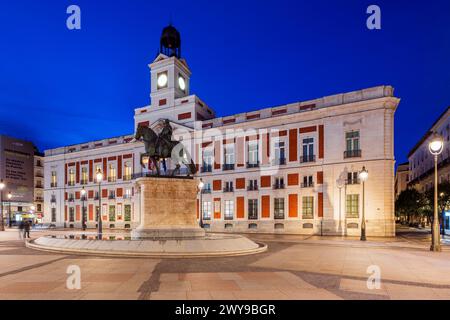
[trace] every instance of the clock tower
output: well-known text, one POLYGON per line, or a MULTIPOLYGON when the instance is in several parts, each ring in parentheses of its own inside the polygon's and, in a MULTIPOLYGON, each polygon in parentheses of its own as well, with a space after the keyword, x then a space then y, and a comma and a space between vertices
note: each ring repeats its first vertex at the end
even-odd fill
POLYGON ((151 72, 151 91, 150 95, 151 101, 152 108, 164 108, 174 106, 175 100, 189 95, 190 76, 191 72, 186 62, 181 56, 181 40, 180 33, 173 26, 169 25, 163 29, 160 41, 160 48, 159 53, 155 60, 149 65, 151 72))

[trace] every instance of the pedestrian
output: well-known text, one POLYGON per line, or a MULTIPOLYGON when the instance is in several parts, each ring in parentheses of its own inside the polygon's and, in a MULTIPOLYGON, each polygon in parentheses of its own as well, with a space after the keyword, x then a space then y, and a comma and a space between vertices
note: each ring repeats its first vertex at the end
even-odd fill
POLYGON ((26 221, 24 225, 24 238, 30 238, 31 221, 26 221))
POLYGON ((19 238, 22 239, 23 239, 24 225, 24 221, 21 220, 19 223, 19 238))

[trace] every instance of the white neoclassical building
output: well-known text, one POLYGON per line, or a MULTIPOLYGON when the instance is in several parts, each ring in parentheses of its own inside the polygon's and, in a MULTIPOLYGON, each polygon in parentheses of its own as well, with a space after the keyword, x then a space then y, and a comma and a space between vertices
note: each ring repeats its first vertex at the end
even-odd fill
MULTIPOLYGON (((395 232, 394 219, 394 114, 399 102, 390 86, 381 86, 232 115, 216 116, 214 110, 190 91, 190 68, 181 55, 179 32, 170 25, 163 30, 160 53, 150 65, 151 86, 150 91, 151 105, 135 109, 134 126, 148 126, 158 131, 163 119, 168 119, 174 130, 173 139, 181 140, 190 153, 198 169, 197 178, 201 178, 205 185, 199 197, 197 214, 202 214, 204 227, 216 232, 246 232, 360 235, 362 209, 365 213, 368 236, 393 236, 395 232), (365 203, 361 202, 363 189, 357 175, 364 167, 369 171, 369 177, 365 184, 365 203)), ((140 164, 140 155, 145 151, 142 142, 133 140, 134 134, 58 148, 45 151, 45 192, 44 221, 60 226, 81 227, 83 207, 88 227, 95 228, 98 209, 105 228, 131 228, 139 223, 140 193, 134 182, 136 178, 150 173, 148 167, 140 164), (105 177, 100 184, 95 180, 96 171, 101 171, 105 177), (82 197, 83 187, 87 196, 82 197)))

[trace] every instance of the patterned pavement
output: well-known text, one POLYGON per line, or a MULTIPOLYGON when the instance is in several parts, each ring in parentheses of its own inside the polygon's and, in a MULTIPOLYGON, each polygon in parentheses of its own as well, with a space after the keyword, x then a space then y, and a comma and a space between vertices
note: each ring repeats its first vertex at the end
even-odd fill
MULTIPOLYGON (((428 252, 427 235, 411 236, 406 233, 394 239, 370 239, 365 244, 356 239, 323 237, 254 235, 248 237, 267 243, 270 247, 267 252, 255 255, 236 257, 184 259, 160 259, 114 258, 53 254, 27 249, 15 230, 0 232, 0 299, 181 299, 230 299, 427 299, 450 299, 450 251, 446 250, 440 253, 428 252), (68 267, 75 265, 81 269, 81 289, 67 289, 66 282, 69 276, 66 272, 68 267), (369 289, 367 283, 369 266, 376 266, 381 273, 380 288, 369 289)), ((52 233, 63 233, 67 231, 34 231, 32 237, 52 233)))

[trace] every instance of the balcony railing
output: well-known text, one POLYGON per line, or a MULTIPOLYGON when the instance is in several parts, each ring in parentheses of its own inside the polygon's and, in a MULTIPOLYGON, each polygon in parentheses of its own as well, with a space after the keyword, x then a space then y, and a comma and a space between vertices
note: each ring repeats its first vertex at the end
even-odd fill
POLYGON ((285 188, 285 184, 283 183, 275 183, 273 186, 274 189, 283 189, 285 188))
POLYGON ((108 177, 108 182, 116 182, 117 178, 115 176, 112 176, 108 177))
POLYGON ((353 178, 351 179, 347 179, 346 182, 347 185, 355 185, 360 183, 359 179, 357 178, 353 178))
POLYGON ((273 161, 273 165, 285 165, 286 163, 286 158, 277 158, 279 159, 274 159, 273 161))
POLYGON ((313 162, 317 161, 315 159, 315 155, 302 155, 300 158, 300 163, 304 163, 313 162))
POLYGON ((223 192, 233 192, 234 190, 234 188, 232 187, 225 187, 224 189, 223 187, 223 192))
POLYGON ((124 175, 122 179, 124 180, 122 181, 127 181, 132 180, 132 175, 124 175))
POLYGON ((74 197, 69 197, 68 200, 69 202, 73 202, 74 201, 74 197))
POLYGON ((224 171, 230 170, 234 170, 235 164, 234 166, 234 162, 233 164, 223 164, 222 169, 224 171))
POLYGON ((68 183, 68 186, 75 186, 75 181, 68 181, 67 185, 68 183))
POLYGON ((88 180, 86 179, 82 179, 81 181, 80 179, 80 184, 83 185, 84 185, 88 184, 88 180))
POLYGON ((246 165, 247 168, 258 168, 259 166, 259 161, 255 162, 247 162, 246 165))
POLYGON ((116 195, 114 194, 110 194, 108 197, 108 199, 115 199, 116 197, 116 195))
POLYGON ((206 165, 204 164, 201 168, 201 172, 203 173, 208 172, 212 172, 212 165, 206 165))
POLYGON ((248 187, 247 185, 247 190, 250 191, 257 191, 258 189, 258 185, 249 185, 248 187))
POLYGON ((52 182, 50 185, 51 188, 53 188, 57 187, 57 183, 56 182, 52 182))
POLYGON ((301 188, 309 188, 314 187, 314 183, 312 182, 308 182, 306 183, 301 183, 301 188))
POLYGON ((131 197, 131 194, 124 194, 123 197, 123 199, 131 199, 132 195, 131 197))
POLYGON ((202 189, 202 193, 205 194, 210 194, 211 193, 211 189, 202 189))
POLYGON ((348 158, 361 157, 361 150, 348 150, 344 151, 344 158, 348 158))

